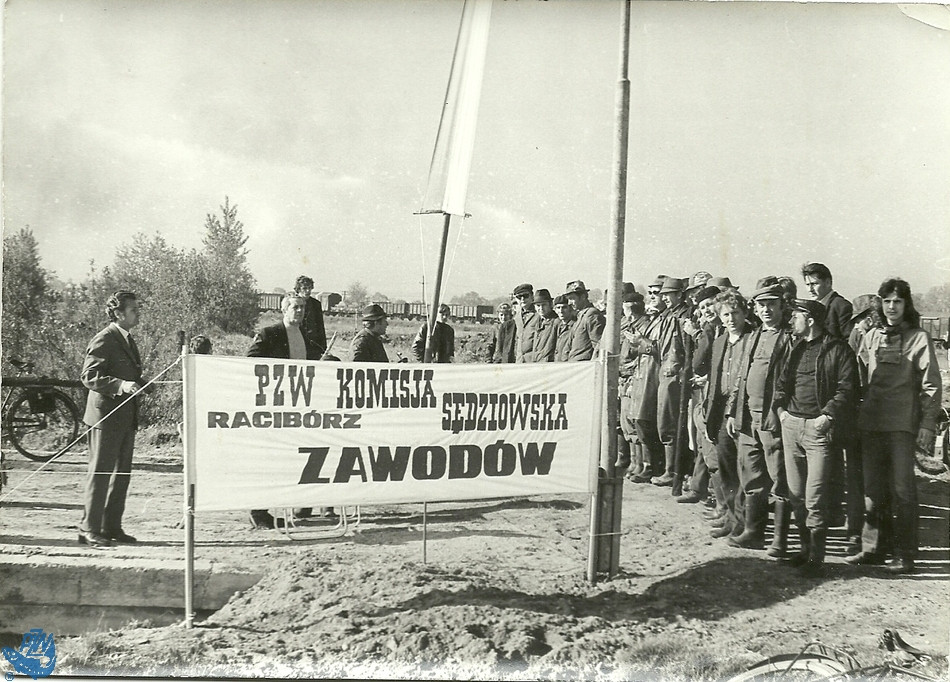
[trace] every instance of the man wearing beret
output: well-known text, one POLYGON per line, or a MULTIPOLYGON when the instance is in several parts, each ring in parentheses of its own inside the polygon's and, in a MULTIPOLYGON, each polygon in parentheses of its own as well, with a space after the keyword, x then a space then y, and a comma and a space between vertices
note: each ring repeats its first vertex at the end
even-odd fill
POLYGON ((530 360, 525 359, 531 355, 533 347, 534 326, 532 324, 536 316, 534 309, 534 290, 531 284, 526 283, 516 286, 512 293, 513 303, 513 315, 516 327, 515 354, 515 363, 523 363, 530 360))
POLYGON ((351 356, 353 362, 390 362, 382 341, 388 327, 388 317, 384 310, 378 304, 372 304, 365 307, 362 311, 362 328, 351 342, 351 356))
POLYGON ((577 319, 572 329, 568 361, 584 361, 593 359, 599 347, 606 321, 603 312, 592 305, 588 297, 589 291, 581 280, 575 280, 568 283, 565 292, 575 313, 577 319))
POLYGON ((553 308, 553 300, 548 290, 541 288, 534 295, 535 317, 532 323, 534 328, 532 333, 533 339, 533 345, 531 355, 526 357, 526 361, 537 362, 553 362, 555 356, 558 331, 558 318, 553 308))
POLYGON ((790 515, 781 438, 781 427, 772 405, 773 396, 791 340, 791 333, 784 323, 783 288, 776 282, 757 289, 751 297, 761 326, 752 333, 743 357, 737 385, 726 408, 727 419, 726 428, 729 435, 737 439, 739 482, 745 498, 745 527, 742 534, 729 540, 732 546, 754 549, 762 549, 770 499, 775 505, 775 530, 769 555, 779 559, 785 557, 788 524, 790 515))
POLYGON ((503 301, 497 307, 498 324, 495 326, 492 341, 489 348, 489 361, 495 364, 515 362, 516 325, 513 316, 511 304, 503 301))
POLYGON ((782 438, 789 497, 801 538, 801 551, 791 559, 791 564, 802 569, 804 575, 815 578, 821 574, 829 519, 828 498, 832 444, 848 437, 847 429, 853 422, 851 415, 854 409, 857 374, 856 360, 852 351, 842 340, 824 333, 825 307, 816 300, 795 299, 792 320, 792 331, 797 339, 790 352, 775 392, 774 406, 782 427, 782 438))
MULTIPOLYGON (((825 310, 824 333, 847 342, 854 326, 852 305, 850 301, 834 291, 832 274, 826 265, 816 262, 809 262, 802 266, 802 276, 810 298, 822 304, 825 310)), ((845 520, 842 508, 846 485, 845 459, 843 450, 837 446, 833 449, 829 489, 830 490, 828 502, 831 508, 831 525, 835 527, 841 525, 845 520)))

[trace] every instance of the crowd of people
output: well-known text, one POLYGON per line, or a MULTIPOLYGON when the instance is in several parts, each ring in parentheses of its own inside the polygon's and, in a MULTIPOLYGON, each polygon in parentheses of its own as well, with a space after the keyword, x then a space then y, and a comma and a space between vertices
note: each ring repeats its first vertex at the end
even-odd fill
MULTIPOLYGON (((623 285, 620 360, 619 468, 633 483, 669 487, 677 503, 704 503, 712 535, 736 547, 764 551, 812 576, 821 575, 828 528, 847 526, 849 564, 885 564, 892 573, 914 573, 919 515, 914 471, 915 447, 932 448, 942 390, 933 342, 920 327, 909 284, 900 278, 886 279, 876 292, 849 300, 834 291, 831 271, 822 263, 807 263, 800 273, 809 296, 800 298, 795 278, 764 276, 748 298, 727 278, 700 271, 688 279, 658 275, 642 296, 630 282, 623 285), (801 541, 798 553, 788 555, 788 534, 793 518, 801 541), (764 537, 771 509, 774 533, 767 549, 764 537)), ((136 540, 121 528, 137 419, 137 393, 146 382, 131 330, 138 322, 138 304, 133 292, 119 291, 106 304, 111 323, 90 342, 81 378, 89 391, 85 420, 90 427, 90 463, 79 542, 97 547, 136 540)), ((593 304, 583 280, 573 280, 559 296, 525 283, 514 288, 510 303, 499 304, 487 361, 494 363, 572 362, 596 359, 605 328, 604 302, 593 304)), ((251 357, 337 360, 328 344, 320 302, 310 296, 314 280, 302 275, 282 302, 282 320, 258 331, 247 354, 251 357)), ((384 344, 389 319, 381 306, 372 303, 362 310, 361 328, 350 347, 353 362, 390 362, 384 344)), ((441 306, 431 337, 423 324, 411 347, 417 361, 451 362, 455 351, 448 306, 441 306)), ((267 510, 253 510, 253 526, 269 529, 280 524, 267 510)), ((191 352, 210 352, 210 341, 201 336, 191 352)), ((313 515, 310 508, 294 510, 299 518, 313 515)))
MULTIPOLYGON (((900 278, 886 279, 876 292, 849 300, 834 291, 832 273, 822 263, 807 263, 800 272, 807 295, 800 298, 794 277, 761 277, 751 295, 745 297, 729 279, 699 272, 687 279, 657 275, 644 298, 629 282, 624 284, 620 360, 620 456, 617 465, 633 483, 670 487, 676 503, 705 503, 712 536, 742 549, 761 550, 811 576, 821 575, 829 527, 847 526, 849 564, 885 564, 893 574, 914 573, 918 546, 918 510, 914 468, 916 447, 932 449, 942 389, 933 342, 920 327, 909 284, 900 278), (788 533, 793 519, 800 537, 800 551, 788 555, 788 533), (774 528, 770 546, 764 547, 770 510, 774 528)), ((558 298, 524 283, 512 291, 512 304, 501 303, 491 351, 492 363, 590 360, 596 355, 605 324, 603 312, 589 301, 583 283, 575 280, 558 298)))

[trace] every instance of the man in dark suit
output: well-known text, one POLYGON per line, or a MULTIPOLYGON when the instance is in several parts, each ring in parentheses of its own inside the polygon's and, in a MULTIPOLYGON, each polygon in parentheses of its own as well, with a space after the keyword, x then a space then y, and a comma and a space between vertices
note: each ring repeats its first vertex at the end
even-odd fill
POLYGON ((285 296, 281 303, 283 318, 282 322, 261 329, 256 335, 248 352, 248 357, 258 357, 317 360, 321 359, 324 348, 316 344, 303 332, 302 323, 306 302, 304 298, 296 294, 292 293, 285 296))
POLYGON ((852 319, 853 308, 851 302, 846 298, 834 291, 832 275, 828 267, 821 263, 814 262, 803 265, 802 275, 810 297, 823 305, 826 311, 825 334, 848 342, 854 323, 852 319))
POLYGON ((95 547, 111 546, 112 542, 135 543, 135 538, 125 533, 121 525, 130 478, 134 441, 138 420, 138 397, 133 397, 146 383, 142 375, 141 359, 136 344, 129 332, 139 321, 139 307, 135 294, 129 291, 117 291, 107 301, 106 310, 111 322, 92 339, 86 351, 81 377, 83 385, 89 390, 83 422, 92 427, 88 433, 89 453, 89 467, 84 496, 84 514, 80 526, 79 543, 95 547))
POLYGON ((305 337, 322 353, 327 350, 327 341, 321 301, 310 297, 314 286, 313 278, 303 275, 299 275, 295 284, 295 292, 304 299, 305 303, 303 318, 300 325, 301 330, 305 337))
MULTIPOLYGON (((250 357, 317 360, 321 359, 324 348, 316 345, 310 336, 306 335, 301 328, 306 302, 303 297, 294 292, 283 297, 281 304, 283 320, 279 323, 263 328, 257 333, 247 354, 250 357)), ((256 528, 273 528, 279 524, 267 510, 251 510, 252 525, 256 528)), ((312 516, 312 508, 300 508, 296 512, 297 517, 304 518, 312 516)), ((324 515, 332 515, 332 510, 324 510, 324 515)))

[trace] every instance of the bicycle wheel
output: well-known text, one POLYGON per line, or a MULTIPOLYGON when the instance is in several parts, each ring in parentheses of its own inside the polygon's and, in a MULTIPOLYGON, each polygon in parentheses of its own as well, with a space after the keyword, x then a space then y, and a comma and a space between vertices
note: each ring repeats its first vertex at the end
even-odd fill
POLYGON ((48 461, 61 453, 78 435, 80 418, 78 409, 72 399, 66 394, 56 389, 24 390, 11 407, 6 416, 6 429, 11 443, 23 456, 36 461, 48 461))
POLYGON ((791 653, 774 656, 761 661, 742 673, 729 678, 727 682, 746 682, 774 680, 785 680, 789 682, 804 682, 808 680, 820 680, 841 675, 849 670, 848 666, 833 658, 819 654, 809 653, 791 653))

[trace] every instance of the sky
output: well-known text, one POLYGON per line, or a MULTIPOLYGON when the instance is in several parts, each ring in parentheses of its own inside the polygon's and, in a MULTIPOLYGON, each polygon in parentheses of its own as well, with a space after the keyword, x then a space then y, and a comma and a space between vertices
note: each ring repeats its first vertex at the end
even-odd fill
MULTIPOLYGON (((414 214, 421 206, 462 8, 461 0, 42 0, 7 0, 4 15, 3 114, 3 229, 33 229, 45 267, 64 280, 82 280, 91 265, 106 266, 134 233, 160 234, 177 247, 199 247, 205 219, 229 198, 248 234, 249 264, 261 290, 292 287, 296 274, 312 275, 318 290, 341 291, 354 281, 393 298, 419 299, 424 275, 433 282, 442 219, 414 214)), ((630 59, 631 111, 624 279, 643 286, 659 273, 685 277, 698 270, 729 276, 747 292, 765 274, 799 275, 802 263, 818 259, 832 268, 836 289, 849 297, 874 290, 886 276, 904 276, 918 293, 950 280, 950 32, 916 19, 896 5, 757 2, 637 2, 633 5, 630 59)), ((495 0, 465 219, 450 235, 444 298, 475 290, 490 299, 525 281, 560 294, 568 281, 580 278, 592 288, 606 286, 621 5, 614 0, 495 0)))

